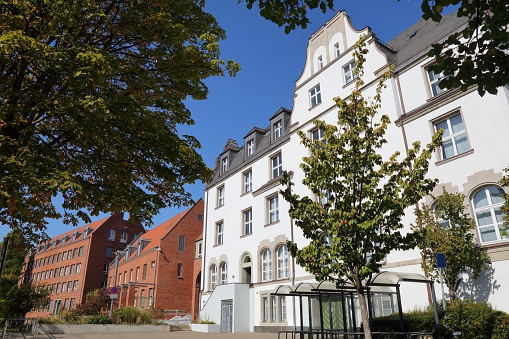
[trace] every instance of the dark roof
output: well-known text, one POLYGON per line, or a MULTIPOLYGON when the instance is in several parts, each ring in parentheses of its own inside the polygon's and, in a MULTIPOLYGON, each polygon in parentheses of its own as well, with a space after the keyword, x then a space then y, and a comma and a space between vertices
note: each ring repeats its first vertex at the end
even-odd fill
POLYGON ((449 15, 443 16, 441 22, 435 22, 431 20, 420 20, 393 39, 386 44, 390 49, 396 53, 393 57, 393 61, 397 68, 404 66, 408 62, 426 52, 430 49, 432 44, 438 43, 446 38, 452 33, 457 31, 468 22, 468 17, 457 17, 457 11, 449 15))

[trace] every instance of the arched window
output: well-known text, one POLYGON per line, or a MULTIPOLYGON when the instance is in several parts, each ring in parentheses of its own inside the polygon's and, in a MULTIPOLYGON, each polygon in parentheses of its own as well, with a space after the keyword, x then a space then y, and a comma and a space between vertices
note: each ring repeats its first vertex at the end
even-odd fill
POLYGON ((216 287, 217 283, 217 266, 213 264, 210 268, 210 290, 212 290, 216 287))
POLYGON ((473 196, 472 201, 475 217, 481 240, 483 243, 495 241, 509 238, 509 229, 503 225, 503 214, 501 210, 504 201, 503 196, 503 192, 498 186, 491 185, 481 189, 473 196))
POLYGON ((220 284, 222 285, 227 283, 227 264, 226 262, 222 262, 220 265, 220 284))
POLYGON ((277 278, 279 279, 288 277, 288 251, 286 245, 282 245, 278 247, 276 251, 277 255, 277 278))
POLYGON ((272 265, 271 252, 269 249, 265 249, 262 253, 262 281, 268 281, 272 279, 272 265))

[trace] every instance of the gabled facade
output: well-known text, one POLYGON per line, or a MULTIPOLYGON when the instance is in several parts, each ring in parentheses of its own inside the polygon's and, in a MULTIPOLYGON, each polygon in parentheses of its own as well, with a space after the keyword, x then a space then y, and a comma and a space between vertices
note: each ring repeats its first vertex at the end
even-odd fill
MULTIPOLYGON (((227 142, 225 152, 235 143, 235 152, 229 152, 227 167, 222 166, 221 153, 213 179, 205 189, 205 221, 201 312, 223 326, 222 331, 275 331, 301 325, 311 327, 309 314, 318 312, 312 301, 302 304, 297 297, 272 293, 281 285, 290 290, 315 283, 315 279, 307 273, 288 255, 285 242, 291 240, 303 245, 308 242, 287 214, 289 207, 279 194, 281 170, 294 171, 295 193, 315 198, 302 184, 303 174, 298 165, 309 152, 301 145, 297 132, 301 131, 314 138, 321 138, 320 132, 312 125, 313 118, 336 124, 337 112, 333 97, 348 98, 355 83, 353 47, 361 35, 366 36, 369 53, 366 57, 364 84, 361 90, 365 97, 374 97, 377 80, 390 66, 394 66, 394 75, 383 92, 381 112, 389 115, 392 121, 385 136, 388 142, 380 152, 385 159, 396 151, 405 152, 406 145, 418 140, 427 144, 437 129, 444 128, 444 148, 437 151, 430 164, 429 177, 438 178, 440 182, 434 193, 439 195, 444 185, 448 191, 465 193, 470 214, 477 222, 476 238, 480 245, 487 247, 493 262, 491 270, 476 281, 467 279, 459 296, 489 301, 499 309, 508 310, 509 290, 509 235, 501 223, 499 179, 508 163, 506 146, 509 142, 509 88, 501 88, 498 94, 480 97, 474 88, 465 92, 439 90, 440 76, 429 72, 427 67, 434 61, 426 56, 431 44, 442 40, 465 25, 466 21, 453 15, 446 17, 439 23, 420 21, 387 44, 380 42, 369 28, 355 30, 345 12, 339 12, 309 38, 305 68, 296 83, 293 110, 281 109, 270 120, 266 129, 254 128, 244 137, 244 145, 237 145, 232 139, 227 142)), ((419 249, 408 251, 394 251, 385 259, 383 270, 421 274, 419 249)), ((402 306, 407 309, 427 304, 429 295, 425 283, 401 287, 402 306)), ((374 315, 384 315, 395 310, 391 297, 372 301, 374 315)), ((358 327, 355 308, 344 320, 349 327, 358 327)), ((413 209, 409 209, 404 219, 408 231, 414 220, 413 209)))
POLYGON ((77 305, 83 302, 87 293, 92 290, 107 286, 107 277, 110 262, 113 258, 116 251, 125 247, 126 243, 130 242, 145 231, 141 223, 124 220, 121 212, 87 225, 77 228, 53 238, 30 251, 25 258, 22 274, 21 283, 43 285, 51 290, 51 300, 47 308, 31 311, 26 317, 42 317, 55 314, 62 309, 72 309, 77 305))
POLYGON ((131 306, 148 310, 153 309, 164 311, 164 316, 169 317, 176 315, 189 314, 193 315, 197 313, 197 303, 193 311, 193 299, 196 289, 196 278, 194 270, 194 263, 197 256, 196 241, 203 229, 203 215, 204 203, 201 198, 195 205, 145 233, 130 243, 122 250, 117 251, 115 260, 109 265, 108 286, 118 288, 118 296, 114 307, 131 306))

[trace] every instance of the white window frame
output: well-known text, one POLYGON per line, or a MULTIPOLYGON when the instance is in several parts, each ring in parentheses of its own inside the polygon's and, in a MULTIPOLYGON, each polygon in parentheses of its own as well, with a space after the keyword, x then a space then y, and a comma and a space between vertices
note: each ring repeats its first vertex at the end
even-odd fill
POLYGON ((219 207, 224 206, 225 200, 225 186, 223 185, 217 188, 217 207, 219 207))
POLYGON ((340 48, 339 42, 336 42, 334 45, 334 50, 335 56, 336 58, 340 56, 341 53, 340 48))
POLYGON ((478 233, 481 243, 491 243, 503 241, 509 241, 509 227, 505 227, 503 223, 503 217, 504 215, 501 209, 504 203, 503 195, 500 202, 493 203, 493 197, 494 195, 492 191, 497 190, 500 194, 504 191, 499 186, 493 185, 489 185, 483 187, 475 192, 471 201, 478 233), (481 231, 488 228, 492 228, 495 234, 495 239, 488 240, 484 240, 481 231), (482 206, 477 206, 476 201, 476 197, 483 192, 489 204, 482 206), (489 214, 492 223, 480 225, 478 216, 481 214, 489 214))
POLYGON ((110 241, 114 241, 115 239, 115 230, 111 229, 109 229, 108 232, 108 240, 110 241))
POLYGON ((224 173, 228 171, 228 157, 226 157, 221 160, 221 167, 222 173, 224 173))
POLYGON ((321 95, 320 84, 315 85, 317 86, 312 87, 309 91, 310 108, 312 108, 316 106, 321 103, 321 95))
POLYGON ((262 322, 267 323, 269 322, 269 300, 267 296, 263 297, 262 298, 262 322))
POLYGON ((282 136, 283 128, 282 120, 281 119, 277 121, 273 124, 273 130, 274 140, 276 140, 280 138, 282 136))
POLYGON ((279 197, 277 194, 267 198, 267 218, 268 224, 276 223, 280 220, 279 217, 279 197))
POLYGON ((254 152, 254 139, 251 139, 246 142, 246 155, 247 157, 251 156, 254 152))
POLYGON ((243 173, 243 186, 244 194, 252 191, 252 170, 250 170, 248 171, 243 173))
POLYGON ((278 309, 277 304, 277 297, 273 295, 270 296, 271 316, 271 322, 277 322, 278 309))
POLYGON ((285 296, 279 296, 279 310, 280 322, 286 322, 287 318, 287 314, 286 301, 285 296))
POLYGON ((224 222, 222 221, 218 221, 220 222, 216 222, 216 231, 215 236, 216 234, 215 241, 215 245, 220 245, 224 243, 224 222))
POLYGON ((358 77, 357 74, 354 74, 355 64, 355 60, 352 60, 342 67, 343 71, 345 85, 351 82, 357 78, 358 77))
POLYGON ((217 265, 213 264, 210 267, 209 271, 210 273, 210 289, 211 291, 214 290, 217 285, 217 265))
POLYGON ((268 281, 272 280, 272 255, 271 250, 267 248, 262 251, 261 256, 261 268, 262 282, 268 281))
POLYGON ((127 243, 128 235, 129 234, 125 231, 122 231, 121 233, 120 242, 123 243, 127 243))
POLYGON ((282 244, 284 245, 279 246, 276 251, 277 261, 277 278, 279 279, 283 279, 288 278, 289 274, 288 267, 288 251, 286 245, 282 244))
POLYGON ((426 71, 428 82, 429 84, 432 97, 436 96, 445 91, 447 89, 440 89, 439 85, 441 81, 444 77, 443 72, 441 72, 437 74, 432 70, 428 68, 427 67, 426 71))
POLYGON ((318 70, 321 70, 323 67, 323 59, 322 55, 319 55, 317 59, 317 62, 318 70))
POLYGON ((247 235, 252 234, 252 208, 246 209, 248 210, 243 211, 243 235, 247 235))
POLYGON ((437 131, 443 127, 438 128, 438 125, 445 123, 447 128, 446 131, 444 127, 444 134, 442 137, 442 143, 440 155, 441 160, 446 160, 467 152, 471 149, 467 134, 466 129, 465 123, 462 116, 460 112, 449 115, 446 117, 439 119, 433 122, 434 130, 437 131), (453 131, 451 120, 457 117, 459 117, 463 126, 462 130, 454 132, 453 131), (467 144, 467 148, 460 152, 457 141, 460 138, 464 138, 467 144), (454 154, 447 156, 446 155, 444 146, 446 143, 450 143, 454 154))
POLYGON ((282 174, 283 169, 282 166, 282 153, 278 153, 270 158, 271 162, 271 178, 274 179, 280 177, 282 174))
POLYGON ((220 265, 220 279, 219 284, 222 285, 227 284, 228 280, 228 274, 227 263, 225 262, 221 262, 220 265))

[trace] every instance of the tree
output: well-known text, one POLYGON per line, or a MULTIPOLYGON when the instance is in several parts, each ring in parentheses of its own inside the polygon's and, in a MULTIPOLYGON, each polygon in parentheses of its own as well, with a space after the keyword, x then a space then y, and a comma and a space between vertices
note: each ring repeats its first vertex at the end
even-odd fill
POLYGON ((422 267, 428 278, 438 280, 439 274, 435 254, 440 253, 445 255, 447 265, 443 272, 444 281, 449 290, 449 297, 452 302, 456 297, 456 293, 462 281, 462 274, 470 272, 475 279, 482 271, 487 268, 490 261, 486 248, 475 245, 473 233, 475 229, 475 221, 469 217, 465 210, 463 194, 455 193, 449 193, 444 189, 442 194, 434 199, 434 204, 430 206, 423 204, 415 211, 416 217, 416 222, 419 227, 415 226, 416 230, 423 232, 418 244, 423 258, 422 267))
MULTIPOLYGON (((504 205, 501 208, 501 209, 503 213, 504 226, 506 227, 506 232, 509 232, 509 194, 505 192, 503 194, 504 201, 504 205)), ((506 174, 503 177, 500 182, 500 184, 508 189, 509 189, 509 167, 504 170, 506 174)))
POLYGON ((77 312, 86 315, 93 315, 101 313, 101 310, 107 307, 111 301, 110 296, 110 292, 108 288, 102 288, 100 289, 95 289, 87 293, 86 297, 84 302, 80 304, 76 307, 77 312))
POLYGON ((226 37, 213 16, 203 11, 204 0, 119 1, 59 0, 0 0, 0 223, 22 231, 26 235, 44 231, 47 218, 63 218, 64 223, 90 222, 89 216, 104 212, 126 211, 141 221, 149 220, 163 206, 190 204, 193 200, 183 185, 199 180, 206 181, 212 173, 195 150, 201 146, 193 136, 178 134, 178 125, 194 123, 184 102, 185 98, 202 99, 207 98, 207 88, 203 80, 209 77, 235 73, 240 68, 235 62, 220 60, 219 41, 226 37), (62 196, 62 213, 57 210, 53 197, 62 196))
POLYGON ((358 76, 355 88, 348 99, 334 98, 338 109, 338 125, 330 125, 318 120, 313 123, 323 131, 324 141, 310 139, 304 132, 299 132, 301 143, 309 149, 310 156, 304 157, 301 166, 304 176, 302 183, 316 196, 321 198, 316 201, 306 195, 302 197, 292 191, 294 185, 290 173, 284 173, 282 183, 284 188, 280 194, 290 203, 289 213, 310 243, 302 248, 299 244, 288 242, 288 248, 296 262, 321 281, 326 280, 335 282, 338 287, 348 281, 354 286, 359 300, 365 337, 371 338, 365 294, 366 287, 374 273, 378 272, 385 256, 394 250, 405 250, 414 248, 417 242, 416 234, 411 232, 404 234, 402 220, 406 208, 415 204, 435 186, 436 180, 425 178, 428 168, 428 162, 433 151, 440 143, 440 133, 434 136, 431 144, 421 151, 419 142, 415 142, 404 159, 398 160, 399 152, 394 153, 386 162, 379 153, 383 145, 387 143, 384 134, 390 122, 388 115, 379 116, 377 112, 381 105, 381 93, 390 74, 386 73, 379 81, 372 103, 364 99, 360 91, 363 84, 363 66, 367 50, 362 39, 356 46, 354 53, 356 63, 355 72, 358 76))
POLYGON ((7 317, 22 318, 31 310, 47 306, 50 300, 50 293, 45 285, 24 284, 19 286, 18 285, 12 286, 3 299, 0 299, 0 315, 7 317))
MULTIPOLYGON (((479 94, 483 96, 486 91, 493 94, 497 93, 497 88, 509 84, 509 39, 507 39, 509 24, 509 3, 505 0, 492 0, 488 1, 478 0, 422 0, 423 19, 430 19, 437 22, 441 20, 444 7, 460 5, 456 13, 457 17, 468 17, 468 24, 461 32, 452 34, 446 41, 434 44, 428 56, 436 58, 436 63, 433 67, 437 75, 442 73, 443 79, 440 84, 440 88, 459 88, 464 91, 471 86, 477 85, 479 94)), ((285 26, 285 32, 289 33, 297 27, 306 28, 310 22, 307 16, 307 10, 319 8, 324 14, 328 9, 332 10, 335 3, 341 3, 337 0, 244 0, 249 8, 257 4, 263 17, 274 22, 280 26, 285 26)))

